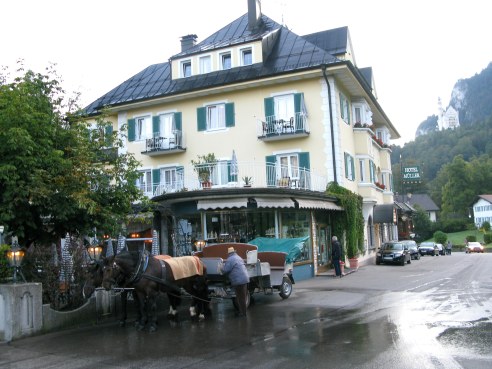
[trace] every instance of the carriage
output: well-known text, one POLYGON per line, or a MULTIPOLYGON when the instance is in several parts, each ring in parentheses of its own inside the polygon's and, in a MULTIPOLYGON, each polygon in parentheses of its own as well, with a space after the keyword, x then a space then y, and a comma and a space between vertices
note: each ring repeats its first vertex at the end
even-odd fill
POLYGON ((223 299, 230 298, 236 307, 234 288, 231 287, 228 281, 227 276, 221 273, 221 268, 224 261, 228 255, 227 251, 229 247, 234 247, 238 255, 244 259, 249 276, 249 292, 247 300, 247 307, 251 303, 253 294, 258 293, 262 293, 268 295, 278 292, 282 299, 286 299, 292 294, 292 284, 295 284, 292 274, 293 264, 286 262, 287 252, 267 251, 259 252, 256 245, 241 243, 222 243, 208 245, 201 251, 195 253, 201 260, 206 267, 210 298, 223 299))

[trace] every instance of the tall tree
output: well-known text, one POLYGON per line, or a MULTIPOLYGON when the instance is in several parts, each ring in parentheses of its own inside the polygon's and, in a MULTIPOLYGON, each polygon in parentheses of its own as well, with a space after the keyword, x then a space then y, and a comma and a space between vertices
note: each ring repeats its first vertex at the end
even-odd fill
POLYGON ((468 209, 475 194, 474 190, 471 186, 470 179, 471 179, 469 167, 461 155, 457 155, 450 164, 446 165, 445 170, 448 179, 442 190, 442 217, 447 218, 466 218, 468 209))
POLYGON ((134 184, 138 174, 137 169, 139 164, 132 155, 117 153, 122 144, 117 132, 111 132, 111 123, 101 118, 95 123, 89 124, 86 118, 78 113, 77 99, 67 99, 53 68, 48 69, 45 75, 28 71, 24 73, 21 66, 22 75, 7 83, 8 75, 0 75, 0 224, 6 226, 6 232, 19 237, 19 242, 28 248, 32 243, 49 244, 56 241, 68 232, 75 234, 88 234, 95 228, 105 232, 113 232, 132 209, 132 203, 142 200, 142 195, 134 184))

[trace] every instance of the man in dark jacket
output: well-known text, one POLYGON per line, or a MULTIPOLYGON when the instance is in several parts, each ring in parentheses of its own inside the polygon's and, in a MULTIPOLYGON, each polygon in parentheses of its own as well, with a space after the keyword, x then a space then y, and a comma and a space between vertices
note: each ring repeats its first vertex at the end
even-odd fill
POLYGON ((340 265, 341 251, 341 245, 336 236, 332 236, 332 261, 335 269, 335 273, 336 277, 342 277, 340 265))
POLYGON ((243 259, 238 255, 233 247, 228 247, 228 257, 222 268, 222 273, 227 274, 232 287, 233 286, 235 288, 236 300, 239 311, 237 315, 245 318, 247 309, 247 296, 248 290, 247 286, 249 282, 249 276, 243 259))

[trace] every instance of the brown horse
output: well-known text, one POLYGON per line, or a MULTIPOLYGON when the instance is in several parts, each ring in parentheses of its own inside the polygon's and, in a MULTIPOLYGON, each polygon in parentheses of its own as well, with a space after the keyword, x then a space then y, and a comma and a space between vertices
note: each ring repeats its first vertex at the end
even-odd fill
MULTIPOLYGON (((84 298, 88 299, 95 292, 96 288, 102 287, 103 275, 104 268, 112 259, 103 258, 100 260, 91 262, 87 267, 85 271, 85 280, 82 292, 84 298)), ((120 324, 122 327, 126 325, 127 315, 127 305, 129 289, 125 287, 125 282, 120 280, 121 285, 116 287, 123 289, 120 295, 121 301, 121 306, 122 310, 120 320, 120 324)), ((137 313, 140 314, 140 311, 138 295, 131 289, 133 299, 137 307, 137 313)), ((141 318, 139 314, 135 323, 139 322, 141 318)))
POLYGON ((149 331, 155 331, 157 327, 157 297, 160 292, 167 293, 170 305, 168 316, 177 319, 177 309, 183 295, 183 290, 192 297, 192 304, 189 311, 193 320, 201 319, 210 314, 206 270, 201 261, 194 257, 182 257, 160 260, 146 252, 137 252, 123 251, 114 257, 112 263, 104 268, 102 286, 108 290, 114 285, 120 285, 124 283, 129 287, 133 287, 139 301, 144 302, 139 304, 140 314, 140 319, 136 329, 143 330, 148 319, 150 324, 149 331), (190 268, 184 270, 181 266, 177 270, 174 262, 181 262, 185 265, 195 264, 196 269, 190 268))

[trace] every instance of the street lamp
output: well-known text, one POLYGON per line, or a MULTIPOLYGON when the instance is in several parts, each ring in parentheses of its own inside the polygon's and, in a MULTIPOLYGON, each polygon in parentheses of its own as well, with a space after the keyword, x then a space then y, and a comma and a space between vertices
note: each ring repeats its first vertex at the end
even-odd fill
POLYGON ((206 244, 206 241, 202 240, 198 240, 195 242, 196 250, 198 251, 202 251, 206 244))
POLYGON ((21 276, 23 281, 26 282, 21 270, 21 264, 25 254, 24 250, 22 250, 18 243, 17 237, 12 237, 12 242, 11 249, 7 253, 7 258, 11 267, 12 267, 14 272, 13 275, 13 283, 17 283, 17 273, 21 276))
POLYGON ((94 237, 92 241, 88 246, 87 244, 86 250, 91 260, 95 261, 99 261, 102 251, 102 247, 100 246, 96 237, 94 237))

